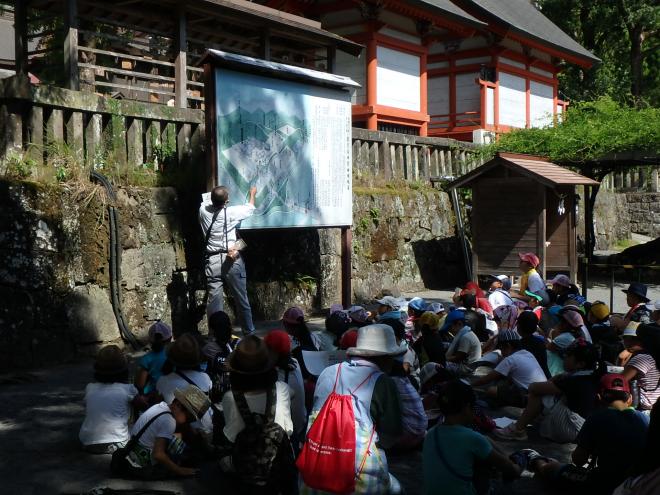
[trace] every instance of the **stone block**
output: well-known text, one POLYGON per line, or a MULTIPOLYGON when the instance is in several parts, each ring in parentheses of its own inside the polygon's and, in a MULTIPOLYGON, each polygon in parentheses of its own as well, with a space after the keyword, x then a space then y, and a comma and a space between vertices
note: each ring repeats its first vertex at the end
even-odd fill
POLYGON ((110 300, 110 294, 99 286, 90 285, 76 287, 66 298, 66 315, 70 332, 74 342, 81 344, 96 342, 114 341, 119 337, 119 331, 110 300))

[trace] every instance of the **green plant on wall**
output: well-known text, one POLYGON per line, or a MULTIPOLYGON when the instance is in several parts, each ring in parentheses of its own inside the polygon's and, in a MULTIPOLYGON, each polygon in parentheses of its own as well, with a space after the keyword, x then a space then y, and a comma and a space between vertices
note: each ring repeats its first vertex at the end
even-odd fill
POLYGON ((13 152, 5 159, 4 171, 4 175, 9 178, 24 180, 30 178, 37 167, 36 162, 20 153, 13 152))
POLYGON ((296 286, 309 292, 315 291, 318 283, 316 278, 310 275, 306 275, 298 273, 296 273, 294 278, 294 282, 296 286))

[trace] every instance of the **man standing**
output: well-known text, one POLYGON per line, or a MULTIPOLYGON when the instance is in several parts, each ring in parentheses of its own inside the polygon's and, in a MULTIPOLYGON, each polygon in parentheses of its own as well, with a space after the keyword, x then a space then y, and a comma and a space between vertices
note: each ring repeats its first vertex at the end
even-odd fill
POLYGON ((216 186, 210 194, 210 201, 203 201, 199 210, 199 220, 205 239, 206 274, 208 291, 207 316, 224 309, 223 286, 227 284, 235 300, 237 313, 245 334, 252 333, 254 329, 250 304, 247 295, 245 265, 240 253, 241 246, 236 237, 236 229, 242 220, 252 215, 255 208, 256 187, 251 187, 249 201, 244 205, 229 206, 229 193, 227 188, 223 186, 216 186))

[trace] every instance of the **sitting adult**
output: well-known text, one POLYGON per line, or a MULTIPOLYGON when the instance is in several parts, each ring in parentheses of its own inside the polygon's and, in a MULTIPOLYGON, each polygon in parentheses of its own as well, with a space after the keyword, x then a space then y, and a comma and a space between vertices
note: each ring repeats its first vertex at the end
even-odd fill
POLYGON ((522 338, 515 330, 505 330, 497 335, 497 346, 500 350, 503 358, 494 369, 484 376, 472 379, 472 385, 476 387, 490 385, 485 391, 485 395, 494 400, 501 406, 525 407, 527 400, 528 388, 531 384, 546 381, 546 377, 534 355, 522 348, 522 338))
POLYGON ((520 475, 521 469, 496 449, 487 437, 473 430, 470 426, 475 423, 474 407, 477 399, 470 386, 456 380, 447 383, 440 387, 437 401, 439 409, 444 416, 444 422, 431 428, 425 438, 422 457, 423 479, 424 484, 423 493, 429 495, 441 494, 446 495, 485 494, 490 492, 490 481, 491 467, 500 471, 505 478, 514 478, 520 475))
POLYGON ((534 450, 524 449, 511 455, 511 459, 519 464, 521 468, 529 470, 544 481, 559 489, 567 489, 571 492, 609 495, 625 478, 627 473, 635 467, 638 456, 643 450, 648 429, 648 418, 631 407, 632 397, 628 381, 621 374, 608 374, 601 377, 599 397, 603 406, 586 419, 576 439, 576 446, 571 455, 572 464, 563 464, 553 459, 544 457, 534 450))
POLYGON ((112 453, 126 444, 130 437, 128 424, 131 417, 131 403, 139 392, 134 385, 129 384, 128 363, 126 357, 118 347, 114 345, 103 347, 99 352, 94 363, 94 382, 88 384, 85 390, 85 417, 79 433, 79 438, 85 451, 96 454, 112 453))
POLYGON ((587 320, 589 325, 589 331, 592 337, 594 343, 600 350, 602 359, 610 363, 614 364, 623 348, 619 334, 610 321, 610 309, 603 301, 595 301, 589 307, 587 315, 587 320))
POLYGON ((624 317, 616 315, 611 316, 611 324, 621 333, 631 321, 646 324, 651 323, 651 312, 647 306, 650 300, 647 296, 648 289, 646 285, 638 282, 632 282, 627 289, 623 290, 626 295, 626 302, 629 308, 630 308, 624 317))
POLYGON ((527 440, 526 426, 544 413, 540 429, 541 435, 557 442, 573 442, 585 420, 595 410, 598 381, 604 370, 598 367, 598 354, 596 348, 582 339, 578 339, 567 349, 564 361, 565 374, 555 376, 549 381, 534 383, 528 387, 528 403, 518 421, 493 433, 499 438, 506 440, 527 440))
POLYGON ((465 313, 460 310, 453 310, 448 315, 443 326, 440 331, 441 334, 448 332, 454 336, 445 354, 446 368, 457 376, 466 376, 472 374, 473 370, 470 365, 474 363, 480 359, 482 354, 481 347, 481 343, 478 337, 466 323, 465 313))
POLYGON ((204 416, 210 406, 209 398, 199 388, 192 385, 186 385, 182 390, 177 389, 173 392, 174 398, 170 403, 161 402, 153 406, 143 413, 133 426, 131 433, 134 438, 142 431, 126 458, 130 475, 143 479, 162 479, 174 476, 192 476, 197 473, 197 469, 180 465, 182 459, 176 454, 180 449, 180 440, 174 435, 177 428, 188 425, 204 416))
POLYGON ((623 336, 623 341, 625 349, 630 353, 631 357, 625 364, 623 375, 627 380, 636 382, 639 392, 639 403, 635 406, 650 415, 650 411, 655 403, 660 397, 660 372, 658 369, 658 364, 654 356, 651 352, 651 342, 641 336, 645 334, 639 332, 640 327, 654 327, 650 325, 641 325, 636 322, 630 322, 624 331, 623 336))
MULTIPOLYGON (((356 346, 348 349, 349 362, 336 364, 325 369, 318 378, 314 395, 314 401, 309 421, 310 428, 331 393, 352 394, 353 414, 355 421, 356 446, 355 453, 355 470, 357 474, 354 493, 359 494, 386 493, 398 493, 402 490, 397 480, 388 471, 385 450, 395 445, 402 432, 401 400, 395 383, 387 374, 392 368, 394 357, 404 354, 406 347, 397 345, 393 329, 389 325, 374 324, 359 328, 356 346)), ((303 486, 301 491, 306 492, 310 487, 303 486)))
POLYGON ((520 280, 520 286, 518 292, 511 291, 512 297, 525 301, 529 301, 530 296, 525 294, 526 290, 542 296, 544 304, 549 303, 549 297, 544 280, 536 270, 540 263, 540 259, 533 253, 527 252, 518 254, 520 261, 519 268, 522 273, 520 280))
POLYGON ((509 277, 505 275, 490 275, 489 278, 490 283, 488 299, 489 302, 494 311, 498 307, 504 305, 513 305, 514 303, 512 298, 509 293, 511 286, 511 281, 509 277))

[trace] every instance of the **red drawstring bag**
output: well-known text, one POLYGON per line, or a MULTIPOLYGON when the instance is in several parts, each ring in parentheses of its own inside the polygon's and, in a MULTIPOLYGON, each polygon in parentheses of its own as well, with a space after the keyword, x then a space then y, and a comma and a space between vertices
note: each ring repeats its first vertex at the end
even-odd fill
MULTIPOLYGON (((306 441, 296 462, 297 467, 306 485, 318 490, 339 494, 346 494, 355 492, 356 477, 360 474, 355 472, 356 441, 355 420, 352 399, 352 395, 340 395, 335 392, 341 370, 341 363, 338 368, 334 386, 332 391, 323 405, 307 434, 306 441)), ((354 392, 371 377, 372 373, 352 392, 354 392)))

